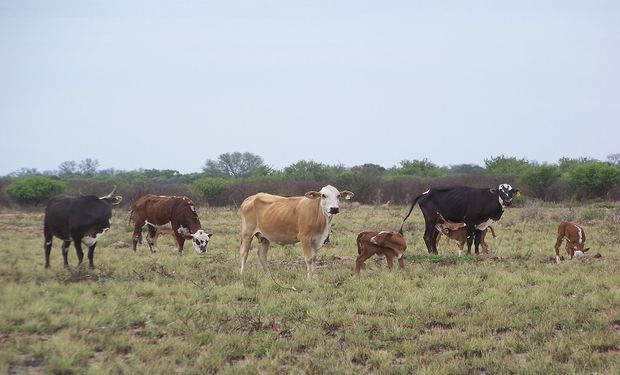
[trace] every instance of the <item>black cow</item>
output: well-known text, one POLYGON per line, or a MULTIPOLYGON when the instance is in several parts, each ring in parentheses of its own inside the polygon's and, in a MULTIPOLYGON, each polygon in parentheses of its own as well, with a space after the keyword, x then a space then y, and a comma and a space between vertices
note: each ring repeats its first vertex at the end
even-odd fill
POLYGON ((403 222, 410 216, 414 206, 418 201, 425 220, 425 228, 424 239, 429 253, 437 254, 436 240, 439 232, 436 226, 442 222, 442 215, 447 221, 466 224, 467 232, 467 255, 471 254, 472 240, 475 245, 475 254, 479 253, 479 248, 481 232, 494 222, 501 218, 504 208, 510 206, 515 195, 519 193, 519 189, 514 189, 508 184, 502 184, 497 188, 475 188, 459 186, 440 188, 432 188, 416 197, 408 213, 403 222))
POLYGON ((61 197, 52 199, 48 204, 45 211, 44 226, 44 235, 45 267, 48 268, 53 236, 59 237, 62 241, 62 253, 64 260, 64 266, 68 267, 67 252, 72 240, 76 249, 79 265, 83 261, 82 241, 88 248, 89 267, 94 268, 93 259, 95 246, 99 237, 109 229, 111 222, 111 208, 122 200, 122 196, 114 196, 115 189, 109 194, 102 197, 91 195, 76 197, 61 197))

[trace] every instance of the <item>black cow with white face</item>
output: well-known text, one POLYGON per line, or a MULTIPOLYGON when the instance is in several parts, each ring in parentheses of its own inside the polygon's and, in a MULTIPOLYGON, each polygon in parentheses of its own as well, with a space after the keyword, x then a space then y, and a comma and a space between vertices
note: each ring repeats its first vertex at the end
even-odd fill
POLYGON ((439 233, 437 226, 443 221, 442 217, 451 222, 465 223, 467 230, 467 254, 470 256, 472 241, 475 245, 475 254, 479 253, 480 238, 482 231, 500 219, 505 208, 511 205, 514 197, 518 195, 519 191, 508 184, 502 184, 497 188, 475 188, 459 186, 439 188, 432 188, 416 197, 408 213, 403 222, 410 216, 414 206, 418 201, 425 220, 425 227, 424 240, 429 253, 437 254, 436 239, 439 233))
POLYGON ((62 253, 65 267, 68 267, 67 252, 72 240, 75 246, 79 265, 83 259, 82 242, 88 247, 89 267, 94 268, 93 259, 95 246, 100 236, 108 230, 111 224, 112 206, 118 204, 122 200, 122 196, 114 196, 115 189, 109 194, 102 197, 91 195, 76 197, 61 197, 52 199, 48 204, 45 211, 44 226, 44 235, 45 267, 48 268, 53 236, 59 237, 62 241, 62 253))

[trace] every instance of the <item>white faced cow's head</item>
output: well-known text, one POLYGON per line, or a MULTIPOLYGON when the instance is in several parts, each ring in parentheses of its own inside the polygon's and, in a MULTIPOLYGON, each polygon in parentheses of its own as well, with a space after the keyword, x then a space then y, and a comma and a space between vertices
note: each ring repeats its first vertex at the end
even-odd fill
POLYGON ((339 208, 340 198, 347 199, 351 199, 355 194, 347 190, 340 192, 334 187, 330 185, 327 185, 320 190, 320 192, 312 191, 305 193, 305 197, 312 199, 320 199, 320 205, 325 215, 329 216, 339 213, 339 208))
POLYGON ((201 254, 206 252, 208 244, 212 234, 207 233, 201 229, 190 235, 192 236, 192 244, 197 254, 201 254))
POLYGON ((499 202, 503 207, 507 207, 511 205, 514 197, 519 195, 520 191, 518 189, 514 189, 511 185, 507 184, 501 184, 496 191, 493 189, 490 191, 497 192, 499 196, 499 202))

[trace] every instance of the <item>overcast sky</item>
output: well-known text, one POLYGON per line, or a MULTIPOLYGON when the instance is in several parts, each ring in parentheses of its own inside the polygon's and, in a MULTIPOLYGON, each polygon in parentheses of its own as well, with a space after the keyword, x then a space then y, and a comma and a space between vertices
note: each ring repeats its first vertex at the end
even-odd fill
POLYGON ((66 160, 98 159, 101 168, 130 169, 144 168, 173 169, 183 172, 199 172, 206 161, 227 152, 250 152, 263 156, 265 163, 278 169, 303 159, 352 166, 370 162, 390 167, 405 159, 428 159, 441 166, 465 163, 483 164, 485 158, 503 155, 555 163, 561 157, 591 157, 604 160, 608 154, 620 152, 620 0, 546 1, 542 0, 496 1, 268 1, 40 0, 0 0, 0 176, 24 167, 51 170, 66 160))

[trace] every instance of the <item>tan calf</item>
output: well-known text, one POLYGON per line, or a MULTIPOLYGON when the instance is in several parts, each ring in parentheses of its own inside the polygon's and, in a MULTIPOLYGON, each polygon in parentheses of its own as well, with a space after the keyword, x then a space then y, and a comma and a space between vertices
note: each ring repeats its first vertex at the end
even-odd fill
POLYGON ((587 252, 590 248, 586 248, 584 249, 586 238, 585 232, 582 227, 574 223, 565 221, 560 223, 557 234, 557 238, 555 246, 556 258, 556 263, 559 264, 560 260, 559 249, 565 239, 566 241, 566 250, 569 255, 569 258, 572 259, 576 251, 580 251, 583 253, 587 252))
POLYGON ((402 233, 389 231, 365 231, 358 234, 357 240, 358 252, 358 256, 356 260, 356 273, 359 274, 360 270, 363 266, 364 262, 374 254, 385 255, 388 265, 389 270, 392 270, 394 259, 398 259, 400 269, 404 268, 404 261, 402 257, 407 245, 402 233))
MULTIPOLYGON (((445 235, 448 239, 452 239, 458 241, 459 251, 459 256, 461 256, 467 239, 467 231, 465 223, 455 223, 446 220, 440 215, 443 222, 436 225, 436 228, 439 232, 436 241, 436 247, 438 247, 442 235, 445 235)), ((482 248, 484 254, 488 254, 488 246, 485 240, 487 229, 490 229, 494 239, 496 236, 494 230, 491 226, 489 226, 483 230, 481 234, 480 245, 482 248)))

